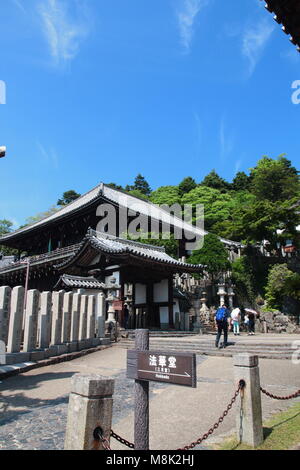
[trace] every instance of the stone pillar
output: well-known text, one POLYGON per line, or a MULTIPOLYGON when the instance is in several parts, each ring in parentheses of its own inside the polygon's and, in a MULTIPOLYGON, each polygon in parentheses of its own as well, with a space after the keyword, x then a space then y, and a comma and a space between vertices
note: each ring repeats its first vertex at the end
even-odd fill
POLYGON ((96 325, 97 335, 100 339, 105 337, 105 320, 106 308, 105 296, 104 292, 100 292, 97 296, 96 303, 96 325))
POLYGON ((89 295, 88 298, 87 322, 87 337, 90 341, 91 342, 91 346, 96 346, 100 344, 100 339, 95 337, 95 314, 96 300, 94 295, 89 295))
POLYGON ((7 351, 9 353, 19 353, 20 349, 22 334, 23 313, 24 303, 24 287, 20 286, 13 288, 11 298, 11 310, 9 324, 9 329, 7 351))
POLYGON ((240 380, 244 380, 246 385, 240 397, 240 402, 237 417, 237 436, 239 441, 247 444, 253 447, 259 446, 263 441, 262 411, 261 402, 260 380, 258 358, 247 353, 235 355, 234 360, 235 377, 237 385, 240 380))
POLYGON ((0 287, 0 341, 2 341, 6 344, 7 344, 8 338, 8 331, 10 311, 11 288, 6 286, 2 286, 4 287, 0 287))
POLYGON ((70 341, 71 329, 71 320, 72 306, 73 296, 72 292, 68 292, 64 294, 63 301, 63 305, 62 326, 62 333, 61 342, 64 343, 69 343, 70 341))
POLYGON ((37 347, 37 332, 38 320, 39 302, 39 298, 40 294, 38 290, 29 290, 27 293, 26 309, 25 314, 24 344, 23 347, 24 352, 29 352, 34 351, 37 347))
POLYGON ((71 316, 71 341, 76 343, 78 341, 79 335, 79 325, 80 313, 81 295, 77 293, 73 295, 72 313, 71 316))
POLYGON ((86 295, 82 295, 81 298, 80 316, 79 327, 79 349, 85 349, 87 345, 86 338, 87 340, 87 316, 88 300, 88 296, 86 295))
POLYGON ((61 344, 62 326, 62 317, 63 299, 64 291, 61 291, 57 292, 53 292, 52 297, 52 317, 51 340, 51 345, 57 345, 61 344))
POLYGON ((5 365, 6 363, 6 346, 4 341, 0 340, 0 365, 5 365))
POLYGON ((96 428, 101 428, 106 439, 110 442, 110 435, 112 419, 114 380, 96 375, 85 376, 77 374, 72 377, 71 384, 71 393, 69 397, 69 401, 66 433, 64 450, 104 450, 102 443, 94 438, 94 432, 96 428))
POLYGON ((39 348, 49 348, 51 336, 51 322, 52 294, 49 292, 42 292, 41 295, 40 318, 40 329, 39 348))

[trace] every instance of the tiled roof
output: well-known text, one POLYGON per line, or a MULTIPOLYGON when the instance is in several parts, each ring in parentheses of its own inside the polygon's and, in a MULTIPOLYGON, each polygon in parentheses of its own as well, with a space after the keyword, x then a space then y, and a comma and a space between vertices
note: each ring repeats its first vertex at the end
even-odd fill
POLYGON ((93 277, 88 277, 72 276, 67 274, 63 274, 60 278, 56 285, 55 284, 54 290, 61 289, 69 288, 84 289, 102 289, 106 286, 93 277))
POLYGON ((119 256, 126 255, 133 259, 138 258, 157 263, 170 266, 181 271, 186 270, 190 272, 196 272, 203 269, 203 265, 192 265, 188 263, 184 263, 173 258, 166 253, 164 247, 148 245, 133 241, 119 238, 103 233, 96 232, 91 230, 85 238, 75 254, 62 263, 56 266, 57 269, 61 270, 68 266, 73 265, 90 246, 97 252, 105 254, 119 256))
MULTIPOLYGON (((171 215, 165 210, 150 202, 133 196, 122 191, 114 189, 102 183, 90 191, 51 215, 39 221, 8 234, 0 238, 0 243, 11 240, 17 235, 29 233, 37 228, 44 227, 53 222, 58 222, 62 219, 67 216, 75 215, 80 209, 87 207, 97 201, 101 202, 101 198, 124 207, 132 209, 138 213, 147 216, 174 226, 179 229, 183 230, 187 233, 193 234, 201 237, 208 234, 208 232, 200 228, 186 222, 175 216, 171 215)), ((226 245, 240 247, 241 243, 222 238, 219 239, 226 245)))
POLYGON ((290 35, 290 40, 293 44, 297 46, 297 49, 300 53, 300 4, 299 0, 264 0, 266 4, 265 6, 270 12, 275 14, 274 18, 276 22, 283 25, 282 29, 286 34, 290 35))

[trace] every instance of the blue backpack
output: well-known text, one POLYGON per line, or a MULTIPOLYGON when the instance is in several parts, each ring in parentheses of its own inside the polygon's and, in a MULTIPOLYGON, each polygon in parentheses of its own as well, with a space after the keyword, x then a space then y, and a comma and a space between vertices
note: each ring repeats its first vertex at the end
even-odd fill
POLYGON ((227 309, 223 307, 219 307, 216 313, 216 320, 217 322, 221 322, 226 321, 227 317, 227 309))

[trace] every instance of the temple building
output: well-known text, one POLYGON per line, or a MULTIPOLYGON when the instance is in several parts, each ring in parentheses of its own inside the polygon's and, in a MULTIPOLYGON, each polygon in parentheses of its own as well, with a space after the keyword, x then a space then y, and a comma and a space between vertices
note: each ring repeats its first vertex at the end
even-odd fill
MULTIPOLYGON (((53 214, 39 221, 3 236, 0 240, 0 244, 19 250, 19 259, 0 266, 0 285, 14 286, 21 285, 42 291, 83 289, 90 293, 99 292, 113 282, 118 286, 115 300, 121 304, 115 309, 120 311, 121 322, 124 323, 125 303, 132 311, 141 313, 143 326, 154 328, 174 327, 175 323, 180 322, 180 310, 181 294, 174 295, 173 279, 176 274, 193 273, 201 273, 204 267, 186 263, 184 257, 189 254, 186 241, 207 234, 199 227, 192 225, 149 202, 132 196, 102 183, 95 188, 53 214), (162 234, 168 222, 171 234, 182 230, 183 237, 179 241, 178 260, 168 255, 163 247, 140 243, 122 236, 124 229, 121 217, 125 212, 127 223, 135 222, 146 231, 153 232, 153 226, 162 234), (111 211, 112 224, 107 223, 107 215, 111 211)), ((221 239, 228 249, 230 257, 238 255, 241 245, 226 239, 221 239)))

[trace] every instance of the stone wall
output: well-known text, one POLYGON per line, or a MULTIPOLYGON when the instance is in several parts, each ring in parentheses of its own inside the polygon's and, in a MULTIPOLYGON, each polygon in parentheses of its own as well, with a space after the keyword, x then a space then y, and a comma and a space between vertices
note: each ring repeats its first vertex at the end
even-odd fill
POLYGON ((258 331, 265 331, 265 327, 267 328, 267 332, 274 333, 300 333, 300 326, 298 323, 299 321, 297 316, 288 316, 278 311, 276 312, 267 312, 261 313, 259 320, 257 321, 257 325, 258 331))

